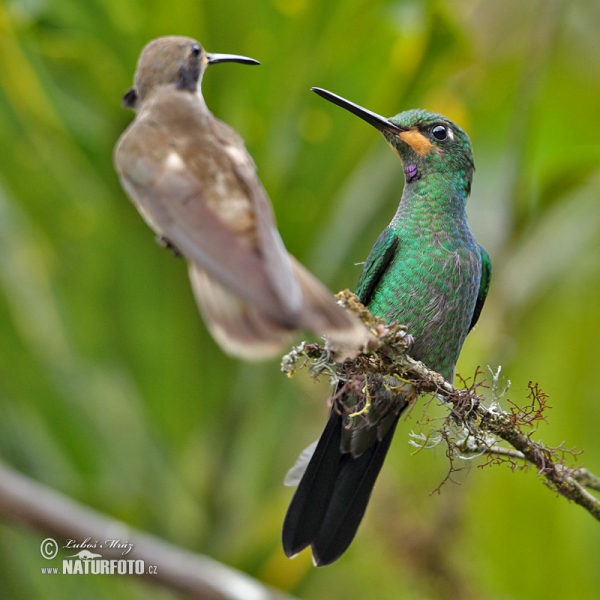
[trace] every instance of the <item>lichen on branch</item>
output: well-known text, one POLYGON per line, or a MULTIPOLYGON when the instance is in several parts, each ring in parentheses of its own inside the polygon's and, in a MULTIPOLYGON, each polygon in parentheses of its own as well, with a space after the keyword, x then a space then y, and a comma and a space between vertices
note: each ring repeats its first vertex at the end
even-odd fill
MULTIPOLYGON (((600 520, 600 501, 585 488, 600 491, 600 479, 582 467, 573 467, 566 464, 567 457, 576 457, 582 453, 560 447, 551 447, 533 439, 539 421, 546 421, 546 414, 549 408, 547 397, 538 384, 531 381, 528 386, 527 401, 521 406, 506 398, 507 408, 502 408, 496 393, 491 401, 480 392, 491 386, 482 378, 483 372, 479 368, 473 378, 461 380, 462 388, 456 387, 422 363, 409 357, 412 337, 404 326, 396 323, 388 324, 368 311, 355 294, 345 290, 337 295, 338 302, 359 317, 373 335, 372 343, 355 357, 337 365, 326 345, 303 343, 293 348, 282 360, 282 371, 291 377, 299 369, 307 367, 314 378, 327 376, 334 385, 339 381, 363 380, 372 376, 394 377, 413 386, 415 396, 430 393, 441 399, 449 409, 448 415, 439 429, 436 436, 448 444, 447 454, 450 460, 450 469, 446 481, 456 469, 453 461, 466 454, 481 454, 488 459, 481 467, 502 463, 517 469, 525 461, 534 465, 548 487, 586 509, 595 519, 600 520), (508 444, 509 448, 497 445, 502 441, 508 444)), ((499 370, 492 378, 491 387, 496 387, 499 370)), ((364 397, 362 406, 368 408, 368 398, 364 397)))

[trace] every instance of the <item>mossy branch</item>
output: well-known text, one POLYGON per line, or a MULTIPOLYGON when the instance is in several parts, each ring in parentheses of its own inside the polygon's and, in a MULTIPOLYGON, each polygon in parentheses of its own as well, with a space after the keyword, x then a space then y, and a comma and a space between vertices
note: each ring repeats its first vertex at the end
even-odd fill
POLYGON ((463 381, 463 389, 454 386, 437 373, 409 356, 412 339, 405 327, 397 324, 388 325, 370 313, 351 292, 345 290, 337 295, 340 303, 359 317, 372 332, 376 341, 367 349, 355 358, 338 365, 333 362, 328 347, 317 344, 302 345, 293 349, 282 361, 282 370, 291 376, 297 368, 308 365, 314 376, 326 374, 335 381, 374 376, 395 376, 414 385, 415 396, 428 393, 433 394, 444 400, 450 410, 439 437, 448 443, 451 461, 457 455, 479 453, 488 457, 488 464, 503 462, 516 466, 516 461, 524 460, 536 466, 538 472, 550 488, 586 509, 595 519, 600 520, 600 501, 585 488, 600 491, 600 478, 583 468, 575 468, 565 465, 565 456, 578 454, 562 447, 553 448, 531 438, 537 421, 545 420, 544 412, 548 408, 547 397, 537 384, 530 382, 528 403, 521 407, 511 402, 509 410, 501 409, 496 399, 491 401, 478 392, 485 382, 478 381, 479 371, 470 383, 463 381), (460 442, 452 434, 452 426, 461 430, 460 442), (507 442, 511 448, 497 446, 499 439, 507 442))

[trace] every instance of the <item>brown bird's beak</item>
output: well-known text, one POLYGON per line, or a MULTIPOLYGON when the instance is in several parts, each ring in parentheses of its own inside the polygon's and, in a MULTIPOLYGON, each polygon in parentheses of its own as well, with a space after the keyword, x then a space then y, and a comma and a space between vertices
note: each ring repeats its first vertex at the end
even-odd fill
POLYGON ((207 56, 209 65, 225 62, 234 62, 251 65, 260 65, 260 62, 254 59, 247 57, 238 55, 228 54, 223 54, 209 53, 207 56))
POLYGON ((406 130, 391 122, 391 120, 358 105, 333 93, 318 87, 312 87, 311 90, 327 100, 345 109, 359 117, 382 132, 387 131, 397 134, 406 130))

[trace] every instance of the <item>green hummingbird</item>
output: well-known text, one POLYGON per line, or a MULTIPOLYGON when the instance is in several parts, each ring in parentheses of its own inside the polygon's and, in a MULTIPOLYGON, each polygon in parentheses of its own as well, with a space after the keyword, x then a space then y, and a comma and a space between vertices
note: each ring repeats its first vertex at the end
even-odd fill
POLYGON ((164 244, 186 258, 195 298, 210 332, 225 352, 246 359, 266 358, 278 353, 296 329, 305 329, 327 336, 342 356, 367 341, 368 331, 355 317, 338 305, 326 287, 287 252, 277 230, 269 199, 256 173, 256 167, 237 132, 213 116, 203 98, 200 86, 203 74, 209 65, 225 62, 235 62, 253 65, 259 62, 244 56, 208 53, 195 39, 169 35, 147 43, 140 56, 132 89, 124 95, 124 105, 137 111, 136 118, 120 138, 115 149, 115 165, 123 187, 143 217, 164 244))
MULTIPOLYGON (((477 243, 467 221, 466 203, 471 187, 474 165, 470 140, 463 130, 445 117, 422 110, 409 110, 387 119, 321 88, 312 88, 317 94, 355 114, 379 130, 403 163, 405 184, 398 208, 391 222, 378 238, 365 263, 356 292, 361 301, 374 315, 406 325, 413 339, 409 354, 451 381, 464 339, 478 321, 490 285, 491 263, 486 250, 477 243)), ((390 445, 399 418, 409 405, 411 386, 395 378, 369 377, 367 390, 371 403, 369 411, 359 416, 353 415, 358 400, 355 392, 339 383, 334 395, 329 420, 316 446, 305 451, 286 479, 288 486, 301 479, 286 515, 283 527, 283 545, 286 555, 292 557, 310 544, 316 566, 328 565, 338 559, 350 545, 364 514, 374 485, 390 445)))

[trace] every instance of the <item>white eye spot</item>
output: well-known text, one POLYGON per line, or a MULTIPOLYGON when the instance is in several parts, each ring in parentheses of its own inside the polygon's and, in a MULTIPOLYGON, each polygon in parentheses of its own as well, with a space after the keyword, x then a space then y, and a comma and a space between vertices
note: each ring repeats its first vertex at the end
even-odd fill
POLYGON ((173 151, 168 154, 168 155, 165 161, 165 167, 170 170, 177 171, 182 171, 186 169, 185 164, 183 160, 179 154, 173 151))
POLYGON ((248 163, 247 155, 242 149, 233 145, 228 145, 224 147, 225 151, 236 165, 244 165, 248 163))
POLYGON ((454 141, 454 134, 453 130, 449 127, 447 129, 447 136, 450 140, 454 141))

